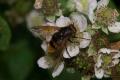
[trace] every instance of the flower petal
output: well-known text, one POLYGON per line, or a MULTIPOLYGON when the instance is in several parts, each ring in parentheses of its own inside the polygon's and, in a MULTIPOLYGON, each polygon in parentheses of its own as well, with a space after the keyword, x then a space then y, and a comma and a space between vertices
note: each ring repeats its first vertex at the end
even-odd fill
POLYGON ((64 62, 62 62, 58 67, 58 68, 53 71, 52 76, 55 77, 57 76, 63 71, 64 67, 64 62))
MULTIPOLYGON (((71 0, 74 1, 76 10, 80 12, 84 11, 83 10, 83 6, 81 2, 81 0, 71 0)), ((84 0, 84 1, 85 1, 86 0, 84 0)))
POLYGON ((56 20, 56 25, 59 27, 65 27, 71 24, 71 20, 67 17, 61 16, 56 20))
POLYGON ((91 22, 94 23, 96 18, 94 12, 94 11, 97 6, 97 1, 95 0, 89 0, 88 15, 88 16, 91 22))
POLYGON ((44 69, 50 68, 50 66, 46 59, 44 58, 46 57, 41 57, 37 62, 38 66, 44 69))
POLYGON ((64 58, 70 58, 75 56, 79 54, 79 46, 75 46, 69 45, 67 48, 67 50, 64 50, 63 55, 64 58))
POLYGON ((89 9, 90 9, 94 10, 97 6, 97 0, 89 0, 89 9))
POLYGON ((117 65, 120 61, 119 59, 114 59, 113 61, 112 59, 113 66, 117 65))
POLYGON ((82 32, 86 30, 87 26, 87 20, 84 16, 79 13, 75 12, 73 12, 70 16, 73 22, 75 27, 79 28, 80 32, 82 32))
POLYGON ((100 68, 103 62, 102 58, 101 60, 101 55, 99 55, 97 59, 97 63, 94 65, 98 68, 100 68))
POLYGON ((81 40, 80 44, 80 48, 85 48, 90 44, 91 40, 91 35, 87 32, 83 32, 83 38, 85 38, 81 40))
POLYGON ((110 26, 108 26, 109 31, 115 33, 119 33, 120 31, 120 22, 116 22, 110 26))
POLYGON ((104 70, 100 68, 100 69, 95 68, 95 75, 98 79, 102 79, 104 75, 104 70))
POLYGON ((98 3, 97 10, 101 8, 102 7, 104 7, 108 5, 109 4, 109 0, 100 0, 98 3))
POLYGON ((120 58, 120 52, 116 54, 111 58, 116 59, 120 58))
POLYGON ((111 49, 103 48, 102 48, 97 52, 100 53, 105 53, 110 54, 111 53, 111 49))
POLYGON ((44 51, 45 53, 47 50, 47 42, 44 41, 41 45, 41 47, 44 51))

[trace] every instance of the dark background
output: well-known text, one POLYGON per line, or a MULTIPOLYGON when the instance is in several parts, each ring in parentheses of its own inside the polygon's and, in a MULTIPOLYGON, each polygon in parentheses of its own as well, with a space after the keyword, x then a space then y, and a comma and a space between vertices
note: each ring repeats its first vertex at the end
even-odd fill
MULTIPOLYGON (((49 71, 48 70, 44 70, 38 67, 36 62, 44 53, 42 49, 40 48, 41 40, 37 38, 34 37, 28 30, 26 26, 25 16, 33 9, 34 0, 0 0, 0 80, 53 80, 49 71), (18 20, 20 19, 21 21, 18 20)), ((80 75, 79 73, 71 74, 67 73, 64 71, 60 76, 54 79, 55 80, 68 80, 66 79, 73 80, 80 80, 80 75)), ((120 13, 120 0, 112 0, 113 2, 112 1, 113 5, 115 2, 115 6, 120 13)), ((119 37, 120 39, 120 35, 118 35, 119 37)), ((109 78, 108 80, 110 80, 109 78)))

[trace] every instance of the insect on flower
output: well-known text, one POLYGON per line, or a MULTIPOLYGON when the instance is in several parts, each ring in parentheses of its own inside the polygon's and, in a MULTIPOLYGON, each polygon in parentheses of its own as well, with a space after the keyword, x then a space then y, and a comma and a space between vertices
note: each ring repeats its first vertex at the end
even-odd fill
POLYGON ((76 32, 76 29, 73 24, 68 25, 70 26, 62 27, 62 28, 50 26, 35 27, 32 29, 38 32, 38 33, 43 34, 42 36, 46 37, 51 34, 52 34, 52 35, 51 39, 47 42, 47 50, 45 56, 45 57, 48 61, 49 63, 50 61, 49 65, 51 65, 51 69, 54 69, 58 67, 60 63, 64 61, 63 54, 64 50, 66 50, 66 51, 69 56, 70 58, 71 56, 69 54, 68 50, 67 52, 67 46, 69 43, 74 43, 74 41, 72 42, 72 39, 77 37, 75 36, 76 32))
MULTIPOLYGON (((41 43, 41 48, 45 51, 45 55, 43 57, 39 58, 37 62, 39 67, 43 68, 44 69, 48 69, 52 70, 52 76, 55 77, 59 75, 62 71, 64 67, 65 60, 63 59, 68 58, 68 59, 76 56, 80 53, 80 48, 85 48, 88 44, 89 46, 89 43, 91 39, 90 35, 86 32, 81 32, 79 26, 75 25, 76 23, 72 21, 67 17, 62 16, 56 20, 56 23, 51 23, 47 22, 47 23, 40 26, 35 26, 31 28, 32 32, 37 33, 40 38, 42 37, 43 41, 42 45, 41 43)), ((82 26, 82 23, 80 19, 79 21, 82 26)), ((81 18, 83 18, 82 15, 81 18)))

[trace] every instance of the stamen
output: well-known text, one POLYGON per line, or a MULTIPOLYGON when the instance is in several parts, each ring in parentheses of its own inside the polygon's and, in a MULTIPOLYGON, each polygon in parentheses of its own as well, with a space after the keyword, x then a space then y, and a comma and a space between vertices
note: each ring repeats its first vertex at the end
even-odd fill
POLYGON ((117 18, 119 15, 116 9, 114 9, 106 7, 102 7, 98 9, 95 13, 95 14, 97 18, 96 20, 97 24, 107 26, 113 24, 117 19, 117 18))

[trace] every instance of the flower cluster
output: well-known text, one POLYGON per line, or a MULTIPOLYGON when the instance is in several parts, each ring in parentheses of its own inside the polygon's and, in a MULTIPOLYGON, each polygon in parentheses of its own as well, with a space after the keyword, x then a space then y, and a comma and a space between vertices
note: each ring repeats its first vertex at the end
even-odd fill
POLYGON ((120 32, 120 22, 116 18, 120 15, 119 14, 116 9, 114 9, 108 6, 108 5, 110 1, 108 0, 98 0, 100 1, 94 0, 68 0, 64 1, 60 0, 36 0, 34 6, 35 10, 31 11, 29 15, 26 17, 27 25, 28 23, 28 28, 33 34, 35 36, 43 40, 41 47, 44 51, 46 56, 41 57, 37 62, 39 67, 43 68, 43 69, 53 68, 53 70, 52 75, 54 77, 58 76, 62 71, 63 70, 65 65, 66 65, 67 70, 71 71, 75 70, 80 71, 82 70, 81 74, 85 76, 95 76, 99 79, 103 78, 104 77, 109 77, 112 73, 112 68, 119 64, 120 52, 120 51, 116 49, 112 49, 110 45, 111 43, 109 39, 108 35, 111 35, 108 33, 116 33, 116 34, 120 32), (72 24, 73 24, 76 30, 75 36, 76 38, 71 39, 71 40, 66 46, 64 50, 63 48, 62 55, 63 59, 62 60, 54 69, 52 65, 52 63, 55 63, 46 57, 48 53, 49 43, 51 40, 53 36, 57 31, 56 29, 44 29, 43 26, 48 26, 60 28, 68 27, 68 26, 72 24), (34 27, 37 30, 33 30, 34 27), (41 30, 41 25, 42 27, 43 30, 41 30), (37 28, 35 27, 38 26, 37 28))

